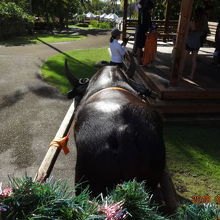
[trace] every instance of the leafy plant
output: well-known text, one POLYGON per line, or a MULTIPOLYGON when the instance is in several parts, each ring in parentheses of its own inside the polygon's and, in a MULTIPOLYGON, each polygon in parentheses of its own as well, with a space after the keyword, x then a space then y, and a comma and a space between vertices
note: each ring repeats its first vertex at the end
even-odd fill
POLYGON ((59 180, 53 183, 49 181, 45 183, 35 182, 34 183, 30 177, 26 177, 21 179, 11 179, 11 185, 14 190, 11 196, 4 198, 0 198, 0 207, 5 207, 6 210, 4 212, 0 212, 0 217, 2 216, 3 219, 16 219, 20 220, 25 219, 57 219, 61 218, 66 220, 73 219, 86 219, 89 217, 100 217, 94 214, 97 209, 97 204, 90 201, 90 194, 87 188, 78 196, 74 197, 74 191, 69 188, 66 183, 59 180))
POLYGON ((139 183, 135 181, 130 181, 120 185, 117 185, 115 189, 111 192, 109 198, 108 196, 108 200, 117 201, 115 202, 124 201, 124 208, 130 213, 130 217, 127 219, 144 220, 167 220, 167 218, 163 217, 158 214, 157 206, 152 206, 151 203, 151 196, 146 190, 145 182, 139 183))
POLYGON ((214 204, 210 204, 208 203, 206 204, 198 204, 184 205, 181 207, 180 207, 178 211, 179 215, 175 220, 181 220, 185 219, 190 220, 216 220, 218 216, 219 218, 220 216, 220 211, 218 207, 214 204))
POLYGON ((80 14, 82 15, 77 15, 76 19, 77 21, 82 23, 83 22, 85 21, 86 17, 86 15, 80 14))
POLYGON ((116 188, 107 195, 105 199, 103 198, 102 194, 96 198, 91 198, 88 188, 84 189, 79 195, 74 195, 75 191, 69 187, 66 183, 60 180, 53 182, 50 180, 45 183, 35 182, 34 183, 30 177, 26 177, 22 178, 11 178, 10 181, 13 193, 9 187, 2 190, 0 185, 0 219, 7 220, 32 220, 36 219, 40 220, 44 219, 87 220, 108 220, 130 220, 185 220, 213 220, 220 217, 220 212, 218 206, 211 204, 186 204, 179 208, 175 217, 165 217, 159 214, 158 211, 157 205, 151 202, 151 195, 146 191, 144 182, 140 183, 134 181, 130 181, 116 186, 116 188))
POLYGON ((99 22, 96 20, 92 20, 91 22, 90 20, 90 26, 91 24, 94 28, 98 28, 99 26, 99 22))
POLYGON ((110 29, 111 28, 111 24, 109 23, 102 22, 104 23, 99 23, 98 26, 100 29, 110 29))
POLYGON ((15 4, 16 3, 10 2, 0 2, 0 20, 12 19, 16 20, 20 20, 28 22, 34 22, 34 18, 30 15, 26 13, 23 9, 15 4))

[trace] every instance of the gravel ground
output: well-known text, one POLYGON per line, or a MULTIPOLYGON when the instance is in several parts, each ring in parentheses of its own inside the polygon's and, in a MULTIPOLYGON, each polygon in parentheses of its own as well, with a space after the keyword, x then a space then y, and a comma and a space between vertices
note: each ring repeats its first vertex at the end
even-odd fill
MULTIPOLYGON (((5 185, 8 181, 8 175, 18 177, 24 176, 26 174, 33 177, 42 161, 48 149, 48 145, 54 137, 71 103, 71 100, 67 100, 64 96, 60 95, 56 89, 43 81, 40 76, 40 70, 42 65, 47 58, 51 56, 59 53, 59 51, 65 51, 77 49, 82 49, 106 47, 108 44, 109 32, 101 32, 90 35, 85 39, 77 41, 62 43, 55 43, 51 44, 55 49, 47 45, 43 44, 19 46, 0 46, 0 119, 1 123, 0 136, 0 181, 5 185)), ((71 137, 70 140, 70 147, 71 153, 64 157, 62 152, 57 161, 52 174, 56 179, 62 178, 71 182, 74 180, 75 152, 71 148, 71 137)))

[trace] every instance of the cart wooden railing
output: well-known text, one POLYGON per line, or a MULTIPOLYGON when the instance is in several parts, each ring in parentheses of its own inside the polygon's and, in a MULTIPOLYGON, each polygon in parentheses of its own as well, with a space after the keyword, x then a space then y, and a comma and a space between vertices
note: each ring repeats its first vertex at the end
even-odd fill
MULTIPOLYGON (((53 146, 50 146, 39 168, 34 178, 35 182, 36 181, 44 182, 50 175, 61 150, 62 149, 52 145, 53 146)), ((72 127, 74 115, 75 107, 75 102, 73 99, 73 102, 70 107, 65 116, 55 136, 54 140, 56 140, 65 137, 69 133, 70 129, 74 129, 72 127)))

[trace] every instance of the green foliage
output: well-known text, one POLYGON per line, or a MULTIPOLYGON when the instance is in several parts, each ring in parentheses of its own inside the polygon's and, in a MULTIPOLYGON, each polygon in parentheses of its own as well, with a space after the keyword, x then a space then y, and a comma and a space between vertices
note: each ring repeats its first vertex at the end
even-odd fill
POLYGON ((96 20, 92 20, 91 22, 90 20, 90 26, 93 28, 106 29, 110 29, 111 28, 111 24, 106 22, 100 22, 96 20))
POLYGON ((216 220, 219 215, 220 218, 220 211, 218 207, 216 205, 207 203, 209 204, 201 204, 183 205, 183 206, 179 208, 178 212, 179 214, 176 218, 175 220, 181 220, 185 219, 190 220, 216 220))
POLYGON ((32 220, 36 219, 40 220, 45 219, 52 220, 56 219, 75 220, 104 220, 107 218, 101 214, 100 208, 107 204, 114 204, 120 201, 123 201, 122 213, 129 213, 127 220, 181 220, 185 219, 190 220, 215 220, 220 214, 219 208, 215 205, 211 204, 202 204, 182 205, 178 210, 175 217, 164 217, 157 212, 157 207, 155 204, 151 204, 151 196, 146 192, 144 183, 138 183, 135 181, 126 182, 117 186, 113 191, 109 193, 105 199, 101 195, 96 198, 90 197, 91 194, 88 188, 83 191, 78 195, 74 197, 74 190, 70 188, 67 184, 60 180, 53 182, 50 180, 45 183, 33 182, 31 178, 27 177, 23 178, 14 178, 10 180, 14 192, 8 197, 0 196, 0 219, 7 220, 32 220))
POLYGON ((86 18, 86 15, 80 14, 82 15, 77 15, 76 20, 79 22, 84 22, 86 18))
POLYGON ((8 2, 14 2, 15 3, 20 7, 26 12, 30 14, 31 14, 31 9, 30 5, 31 1, 29 0, 8 0, 8 2))
POLYGON ((27 177, 21 179, 12 179, 11 183, 14 190, 13 194, 10 197, 3 199, 0 198, 0 202, 1 206, 6 207, 7 211, 3 212, 0 212, 0 217, 2 216, 3 219, 15 219, 19 220, 28 219, 30 220, 35 219, 62 219, 69 220, 74 219, 78 220, 91 218, 91 219, 96 217, 95 213, 97 209, 97 205, 94 199, 94 202, 90 202, 90 192, 86 189, 78 196, 74 197, 74 191, 69 188, 66 183, 64 183, 61 181, 41 183, 39 182, 33 182, 31 178, 27 177))
POLYGON ((110 201, 108 200, 115 202, 124 201, 124 207, 130 214, 132 216, 127 219, 144 220, 167 220, 167 218, 161 216, 157 213, 157 209, 156 206, 151 206, 151 196, 146 190, 146 188, 144 182, 140 183, 139 183, 135 181, 130 181, 120 185, 117 185, 115 189, 110 193, 110 197, 106 200, 110 201))
POLYGON ((34 21, 33 17, 28 14, 20 7, 15 4, 16 3, 11 2, 5 3, 7 2, 0 2, 0 19, 3 20, 21 20, 27 22, 32 22, 34 21))
POLYGON ((73 15, 77 13, 82 13, 84 9, 83 10, 84 4, 84 0, 32 0, 32 6, 33 14, 34 12, 37 16, 44 17, 47 22, 56 20, 57 17, 59 20, 60 25, 63 26, 65 21, 66 23, 68 19, 72 19, 73 15))
POLYGON ((99 23, 98 26, 100 29, 110 29, 111 28, 111 24, 110 23, 102 22, 104 23, 99 23))
POLYGON ((91 25, 96 28, 98 28, 99 24, 99 21, 95 20, 91 20, 90 22, 90 26, 91 25))
MULTIPOLYGON (((205 7, 207 4, 208 1, 208 5, 212 5, 213 7, 210 14, 209 15, 209 20, 216 21, 220 18, 219 14, 220 6, 220 1, 218 0, 213 1, 195 0, 193 6, 193 12, 196 8, 201 7, 205 7)), ((157 20, 158 19, 160 20, 165 18, 166 4, 166 0, 154 0, 155 6, 153 10, 153 19, 157 20)), ((170 15, 170 20, 178 20, 179 15, 180 11, 181 1, 177 0, 170 0, 170 9, 169 7, 170 15)))

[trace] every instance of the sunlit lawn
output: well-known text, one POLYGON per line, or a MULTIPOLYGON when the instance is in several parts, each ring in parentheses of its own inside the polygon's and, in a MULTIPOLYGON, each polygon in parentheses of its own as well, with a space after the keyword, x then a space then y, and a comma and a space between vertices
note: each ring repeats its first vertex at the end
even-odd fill
POLYGON ((66 93, 71 87, 69 83, 65 77, 64 76, 64 61, 66 57, 69 61, 69 66, 71 71, 75 76, 79 78, 82 77, 87 77, 89 78, 99 69, 94 65, 98 62, 103 60, 108 61, 109 61, 109 56, 108 49, 106 48, 99 48, 97 49, 80 50, 70 51, 66 52, 67 56, 63 54, 56 55, 49 58, 44 64, 42 68, 42 72, 43 76, 46 80, 48 82, 56 86, 61 92, 62 93, 66 93))
MULTIPOLYGON (((220 130, 220 125, 184 125, 180 123, 178 124, 165 124, 164 132, 167 154, 167 165, 170 170, 178 193, 189 199, 194 195, 202 196, 209 195, 214 200, 215 196, 220 195, 220 144, 219 140, 220 130)), ((80 50, 70 51, 66 53, 73 58, 68 58, 71 71, 77 77, 91 77, 97 70, 94 64, 102 60, 109 60, 109 56, 107 48, 99 48, 101 49, 80 50)), ((49 58, 42 68, 42 72, 45 79, 50 83, 54 85, 63 93, 67 92, 71 87, 69 83, 64 76, 64 60, 67 56, 60 54, 49 58)))
POLYGON ((43 41, 47 43, 64 42, 72 41, 77 40, 84 39, 85 37, 86 36, 77 35, 59 34, 54 35, 44 34, 34 34, 36 35, 21 36, 12 38, 2 41, 0 41, 0 45, 14 46, 18 45, 31 44, 41 43, 41 41, 43 41))
POLYGON ((86 29, 99 29, 97 28, 96 28, 91 25, 90 25, 87 27, 82 27, 75 25, 68 25, 69 28, 73 28, 86 29))

